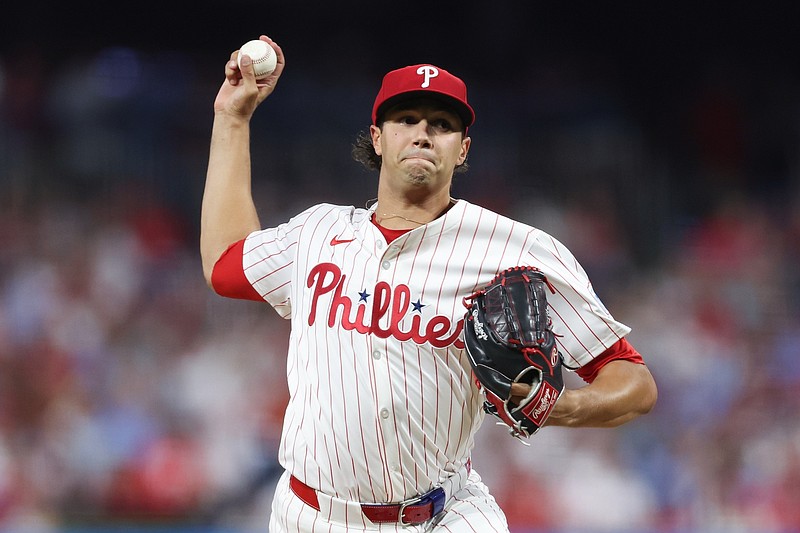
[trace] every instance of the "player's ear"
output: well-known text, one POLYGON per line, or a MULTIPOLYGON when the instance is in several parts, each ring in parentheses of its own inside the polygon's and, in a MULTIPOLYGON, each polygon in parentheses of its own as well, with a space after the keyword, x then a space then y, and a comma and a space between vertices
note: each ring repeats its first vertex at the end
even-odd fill
POLYGON ((469 149, 471 145, 471 137, 464 137, 461 142, 461 149, 457 163, 457 165, 461 165, 466 161, 469 149))
POLYGON ((382 134, 381 129, 377 126, 371 125, 369 130, 372 141, 373 148, 378 156, 381 156, 380 138, 382 134))

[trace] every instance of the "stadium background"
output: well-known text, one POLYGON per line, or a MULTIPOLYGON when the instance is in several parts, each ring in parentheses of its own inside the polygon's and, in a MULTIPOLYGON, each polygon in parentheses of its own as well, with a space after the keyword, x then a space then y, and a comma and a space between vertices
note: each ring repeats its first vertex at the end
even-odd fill
POLYGON ((288 5, 240 0, 228 2, 102 4, 17 2, 3 8, 0 56, 0 531, 154 531, 246 533, 265 530, 286 386, 283 374, 287 326, 267 306, 222 300, 205 289, 199 262, 197 227, 211 121, 211 106, 228 53, 244 41, 266 31, 282 45, 289 65, 278 89, 253 124, 255 192, 264 224, 276 222, 319 200, 360 205, 371 198, 376 179, 349 159, 350 142, 367 123, 379 76, 390 68, 429 60, 465 77, 477 115, 470 172, 457 178, 454 194, 537 225, 563 240, 581 260, 609 309, 634 329, 631 338, 647 359, 659 384, 660 400, 653 413, 615 431, 546 429, 525 448, 489 422, 481 431, 473 460, 507 513, 513 532, 787 532, 800 530, 800 407, 800 65, 795 28, 800 10, 795 3, 682 4, 493 2, 288 5))

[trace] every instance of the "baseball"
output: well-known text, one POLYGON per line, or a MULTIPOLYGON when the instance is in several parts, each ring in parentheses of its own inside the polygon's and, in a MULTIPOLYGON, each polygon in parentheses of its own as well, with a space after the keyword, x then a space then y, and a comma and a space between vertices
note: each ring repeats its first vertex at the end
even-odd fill
POLYGON ((239 68, 241 69, 241 59, 243 55, 248 55, 252 60, 256 79, 261 79, 267 77, 274 71, 277 61, 277 57, 275 52, 269 44, 260 40, 251 40, 243 45, 239 50, 238 61, 239 68))

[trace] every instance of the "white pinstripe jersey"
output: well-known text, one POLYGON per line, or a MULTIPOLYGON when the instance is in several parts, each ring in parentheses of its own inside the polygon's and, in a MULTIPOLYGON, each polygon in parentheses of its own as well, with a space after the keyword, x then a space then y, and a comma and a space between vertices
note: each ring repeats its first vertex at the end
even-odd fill
POLYGON ((310 208, 280 226, 251 233, 244 244, 243 268, 250 283, 283 317, 292 319, 287 368, 290 399, 286 412, 279 455, 282 466, 307 484, 332 496, 360 502, 397 502, 424 492, 461 468, 469 458, 473 437, 483 417, 482 397, 475 387, 462 339, 463 298, 489 282, 501 269, 528 264, 542 270, 557 290, 548 296, 551 318, 567 366, 581 367, 629 332, 628 327, 614 320, 596 296, 583 269, 568 250, 548 234, 459 199, 445 215, 388 243, 371 221, 372 210, 322 204, 310 208))

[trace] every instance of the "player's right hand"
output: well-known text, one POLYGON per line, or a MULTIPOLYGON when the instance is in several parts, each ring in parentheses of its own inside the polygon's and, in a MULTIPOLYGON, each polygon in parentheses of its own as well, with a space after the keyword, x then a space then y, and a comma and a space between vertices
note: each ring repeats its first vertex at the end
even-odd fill
POLYGON ((267 77, 256 82, 252 65, 247 59, 243 60, 242 68, 240 70, 237 61, 239 50, 234 51, 225 66, 225 80, 220 88, 214 103, 215 112, 249 120, 258 105, 273 92, 285 65, 284 55, 279 45, 266 35, 261 35, 260 39, 271 45, 275 51, 277 60, 275 70, 267 77))

